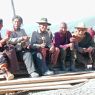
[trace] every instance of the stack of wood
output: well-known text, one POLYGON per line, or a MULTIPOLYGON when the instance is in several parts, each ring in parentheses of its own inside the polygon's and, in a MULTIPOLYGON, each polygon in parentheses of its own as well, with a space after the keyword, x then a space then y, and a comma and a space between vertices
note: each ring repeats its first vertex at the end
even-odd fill
POLYGON ((61 89, 63 89, 72 88, 74 84, 82 83, 88 80, 88 79, 92 79, 95 78, 95 72, 93 71, 94 72, 90 71, 92 72, 88 71, 90 72, 81 72, 71 73, 67 73, 55 75, 49 76, 45 76, 37 78, 24 78, 18 79, 7 81, 0 81, 0 94, 10 93, 10 92, 25 91, 31 91, 46 90, 61 89))

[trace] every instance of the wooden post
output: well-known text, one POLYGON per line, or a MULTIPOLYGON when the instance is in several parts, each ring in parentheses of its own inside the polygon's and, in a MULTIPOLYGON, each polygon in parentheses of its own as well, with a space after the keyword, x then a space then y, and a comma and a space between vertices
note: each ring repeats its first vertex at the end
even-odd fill
POLYGON ((14 4, 13 0, 11 0, 11 3, 13 12, 13 16, 15 16, 16 15, 15 10, 14 4))

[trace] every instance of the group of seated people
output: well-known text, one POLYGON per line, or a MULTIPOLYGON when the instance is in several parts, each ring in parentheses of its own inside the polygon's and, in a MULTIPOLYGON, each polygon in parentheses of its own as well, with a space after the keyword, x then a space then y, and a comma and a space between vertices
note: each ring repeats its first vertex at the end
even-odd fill
MULTIPOLYGON (((6 32, 6 35, 3 39, 0 35, 0 69, 6 73, 5 76, 6 79, 9 80, 14 78, 14 76, 10 70, 9 69, 10 64, 12 65, 11 69, 18 69, 17 64, 13 64, 17 61, 23 61, 26 67, 26 69, 31 78, 36 77, 50 75, 54 74, 53 70, 50 70, 52 66, 52 68, 56 67, 57 64, 61 64, 60 67, 61 69, 65 71, 66 69, 66 60, 67 58, 70 62, 69 69, 67 70, 72 71, 76 71, 76 60, 79 64, 82 63, 83 63, 85 67, 86 68, 87 68, 87 64, 92 64, 92 69, 95 69, 95 46, 94 42, 90 34, 91 33, 88 33, 84 23, 80 23, 75 27, 76 31, 73 33, 72 33, 69 31, 68 30, 67 24, 64 22, 60 23, 60 27, 59 31, 55 32, 53 37, 51 30, 50 32, 48 29, 48 25, 49 26, 52 24, 48 22, 47 18, 41 18, 40 21, 36 22, 39 24, 39 28, 37 31, 33 31, 31 36, 31 40, 30 38, 27 34, 24 29, 20 28, 23 23, 23 19, 19 16, 15 16, 12 20, 13 25, 13 29, 6 32), (9 52, 11 48, 13 51, 11 55, 10 57, 7 52, 9 52)), ((4 20, 0 19, 0 30, 2 29, 3 25, 3 21, 4 20)))

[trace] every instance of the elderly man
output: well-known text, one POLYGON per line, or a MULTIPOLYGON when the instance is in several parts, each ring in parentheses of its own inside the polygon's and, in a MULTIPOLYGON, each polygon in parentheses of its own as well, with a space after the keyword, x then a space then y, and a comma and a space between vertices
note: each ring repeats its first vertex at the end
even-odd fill
POLYGON ((58 32, 55 32, 54 37, 54 46, 60 49, 60 58, 59 56, 60 60, 59 61, 61 62, 59 62, 61 65, 62 70, 66 70, 65 66, 66 64, 65 63, 67 55, 69 55, 69 59, 71 64, 70 65, 69 69, 67 70, 74 71, 75 71, 75 62, 72 49, 73 48, 73 44, 71 42, 70 44, 70 39, 72 36, 72 35, 67 29, 67 24, 64 22, 63 21, 60 25, 60 28, 58 32))
POLYGON ((72 38, 70 39, 72 43, 73 41, 75 49, 76 50, 76 54, 77 62, 79 63, 83 63, 85 67, 86 68, 87 68, 87 64, 92 64, 92 68, 95 69, 95 49, 93 48, 95 48, 93 40, 90 35, 87 31, 87 28, 86 28, 84 23, 82 22, 78 24, 75 28, 76 29, 75 33, 74 33, 72 38))
POLYGON ((47 18, 40 18, 42 19, 38 22, 37 22, 39 25, 39 30, 33 32, 31 42, 32 47, 36 49, 35 50, 38 61, 36 61, 37 65, 40 65, 38 67, 40 71, 42 74, 43 75, 49 75, 53 74, 53 72, 49 70, 48 65, 47 67, 48 63, 46 62, 49 62, 49 58, 48 60, 49 56, 49 53, 52 52, 53 54, 54 49, 53 51, 53 46, 51 44, 52 40, 51 37, 52 33, 49 31, 48 31, 47 27, 52 24, 48 23, 48 22, 47 18))

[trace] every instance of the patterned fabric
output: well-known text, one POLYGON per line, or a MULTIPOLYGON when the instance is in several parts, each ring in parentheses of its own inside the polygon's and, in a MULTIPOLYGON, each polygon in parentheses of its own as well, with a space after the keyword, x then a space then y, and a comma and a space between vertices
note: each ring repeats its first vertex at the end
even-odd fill
POLYGON ((22 36, 27 36, 27 34, 26 34, 24 29, 20 29, 17 31, 12 31, 9 41, 9 43, 14 44, 17 51, 21 51, 24 45, 26 45, 27 44, 28 46, 30 42, 27 42, 23 43, 23 44, 22 46, 21 39, 22 41, 22 36))
POLYGON ((4 53, 0 54, 0 64, 6 64, 7 62, 7 57, 6 57, 2 54, 4 53))
POLYGON ((27 36, 27 35, 24 30, 25 29, 21 29, 19 30, 14 32, 13 30, 12 33, 11 33, 9 42, 13 43, 17 43, 21 41, 22 40, 22 36, 27 36))

